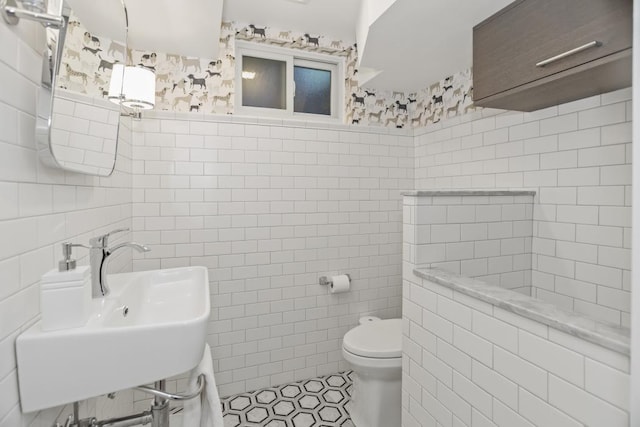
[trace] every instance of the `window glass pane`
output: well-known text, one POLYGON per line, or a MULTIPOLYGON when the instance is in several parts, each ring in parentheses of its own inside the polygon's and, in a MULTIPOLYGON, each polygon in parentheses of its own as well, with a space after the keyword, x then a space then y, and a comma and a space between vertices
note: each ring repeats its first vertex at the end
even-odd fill
POLYGON ((258 107, 280 109, 286 109, 286 62, 282 61, 252 57, 248 56, 243 56, 242 61, 242 106, 258 107))
POLYGON ((331 71, 305 67, 295 66, 294 69, 295 93, 294 104, 294 112, 331 115, 331 71))

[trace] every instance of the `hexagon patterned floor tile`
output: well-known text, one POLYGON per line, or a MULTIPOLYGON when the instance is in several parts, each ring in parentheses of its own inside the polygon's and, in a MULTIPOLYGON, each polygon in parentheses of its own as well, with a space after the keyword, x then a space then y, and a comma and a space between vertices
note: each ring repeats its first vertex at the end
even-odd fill
POLYGON ((298 382, 228 397, 222 399, 225 427, 353 427, 348 410, 352 385, 352 372, 345 372, 298 382))

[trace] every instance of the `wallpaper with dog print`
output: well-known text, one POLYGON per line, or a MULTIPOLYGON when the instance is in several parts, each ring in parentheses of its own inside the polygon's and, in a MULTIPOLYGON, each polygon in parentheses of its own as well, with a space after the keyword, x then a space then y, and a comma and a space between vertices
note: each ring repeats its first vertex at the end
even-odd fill
MULTIPOLYGON (((96 97, 107 97, 112 70, 115 63, 125 63, 125 47, 123 43, 92 34, 80 23, 76 16, 72 13, 69 20, 56 86, 70 91, 96 97)), ((57 43, 54 32, 47 30, 48 42, 52 45, 57 43)))
MULTIPOLYGON (((177 112, 200 112, 216 114, 234 114, 235 72, 235 39, 292 49, 345 57, 345 123, 355 125, 378 126, 398 128, 420 127, 473 110, 471 69, 446 78, 414 93, 379 91, 360 86, 358 81, 357 58, 358 53, 355 45, 345 45, 343 41, 322 35, 233 22, 223 22, 221 26, 220 47, 220 57, 215 59, 188 57, 169 53, 133 50, 128 52, 127 63, 151 69, 156 73, 156 109, 177 112)), ((64 77, 60 81, 68 86, 84 86, 85 93, 106 93, 113 63, 124 61, 124 47, 117 43, 91 35, 75 18, 70 24, 70 39, 65 47, 64 77)))
POLYGON ((468 70, 452 75, 417 92, 408 94, 403 92, 379 91, 357 86, 357 70, 347 78, 347 110, 346 123, 353 124, 402 128, 408 127, 413 128, 422 127, 438 122, 443 119, 465 114, 474 109, 472 98, 472 71, 468 70))
POLYGON ((301 32, 285 31, 249 24, 223 22, 221 27, 220 48, 220 56, 216 59, 193 58, 157 52, 132 52, 133 63, 155 69, 156 75, 156 109, 180 112, 191 111, 219 114, 234 114, 235 74, 235 39, 263 44, 339 56, 348 56, 356 49, 351 46, 344 46, 342 41, 301 32))

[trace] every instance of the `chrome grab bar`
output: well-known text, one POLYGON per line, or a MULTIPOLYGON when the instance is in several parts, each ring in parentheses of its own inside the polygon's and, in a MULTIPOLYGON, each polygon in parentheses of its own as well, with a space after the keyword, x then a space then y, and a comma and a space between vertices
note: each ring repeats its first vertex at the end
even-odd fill
POLYGON ((192 399, 200 395, 202 392, 206 383, 206 380, 204 374, 201 374, 198 378, 197 384, 198 386, 196 391, 191 394, 187 395, 181 395, 173 394, 158 390, 154 388, 147 386, 139 386, 135 388, 138 390, 165 399, 176 401, 183 401, 192 399))
POLYGON ((554 62, 567 57, 578 53, 583 51, 594 47, 598 47, 602 45, 602 43, 598 41, 593 41, 588 43, 565 52, 542 61, 536 63, 536 67, 543 67, 554 62))

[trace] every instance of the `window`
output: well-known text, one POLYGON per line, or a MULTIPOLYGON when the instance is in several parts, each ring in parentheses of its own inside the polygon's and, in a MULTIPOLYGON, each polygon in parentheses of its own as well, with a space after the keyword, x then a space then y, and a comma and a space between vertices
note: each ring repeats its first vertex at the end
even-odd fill
POLYGON ((298 113, 321 114, 319 115, 331 116, 332 97, 331 89, 332 83, 332 70, 310 61, 294 61, 294 112, 298 113))
POLYGON ((342 102, 344 90, 339 83, 342 79, 343 67, 343 58, 291 50, 268 46, 256 46, 250 43, 238 42, 236 46, 237 67, 236 74, 237 80, 242 83, 237 85, 236 96, 237 111, 242 114, 289 116, 306 116, 315 119, 340 119, 342 114, 342 102))

